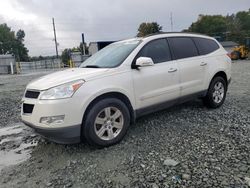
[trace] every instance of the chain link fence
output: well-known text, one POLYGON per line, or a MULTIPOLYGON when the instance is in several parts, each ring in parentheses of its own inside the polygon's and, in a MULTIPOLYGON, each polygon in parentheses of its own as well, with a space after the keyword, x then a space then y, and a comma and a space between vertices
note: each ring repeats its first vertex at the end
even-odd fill
POLYGON ((20 73, 41 72, 39 71, 49 71, 54 70, 61 69, 61 59, 49 59, 47 60, 43 60, 31 62, 19 62, 17 66, 17 72, 20 73))

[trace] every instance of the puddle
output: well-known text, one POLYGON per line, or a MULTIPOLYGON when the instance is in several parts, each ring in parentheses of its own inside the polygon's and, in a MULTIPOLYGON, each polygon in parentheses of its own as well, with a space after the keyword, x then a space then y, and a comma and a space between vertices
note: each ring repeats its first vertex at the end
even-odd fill
POLYGON ((3 136, 7 136, 21 133, 21 131, 22 133, 25 127, 21 125, 19 125, 17 126, 8 127, 2 128, 0 130, 0 138, 3 136))
POLYGON ((15 138, 5 138, 0 141, 0 145, 5 144, 9 142, 12 142, 16 140, 20 140, 23 138, 21 137, 17 137, 15 138))
POLYGON ((0 128, 0 171, 4 168, 9 166, 18 164, 25 161, 30 158, 32 150, 32 148, 36 146, 38 142, 35 142, 31 139, 27 139, 32 136, 32 132, 29 130, 23 125, 17 125, 15 126, 3 128, 0 128))

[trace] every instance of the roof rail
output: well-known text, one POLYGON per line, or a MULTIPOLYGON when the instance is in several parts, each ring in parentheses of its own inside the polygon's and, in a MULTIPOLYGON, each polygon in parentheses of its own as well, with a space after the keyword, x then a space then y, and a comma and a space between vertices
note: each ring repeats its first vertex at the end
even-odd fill
POLYGON ((209 36, 204 34, 199 33, 189 32, 158 32, 156 33, 150 34, 143 37, 144 38, 146 38, 152 36, 164 34, 180 34, 178 33, 187 34, 196 34, 205 36, 209 36))

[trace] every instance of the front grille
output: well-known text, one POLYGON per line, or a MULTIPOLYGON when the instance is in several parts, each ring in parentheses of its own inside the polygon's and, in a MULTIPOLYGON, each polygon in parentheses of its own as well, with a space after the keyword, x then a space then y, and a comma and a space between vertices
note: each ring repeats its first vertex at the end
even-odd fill
POLYGON ((31 114, 33 111, 34 105, 30 104, 23 103, 23 113, 27 113, 31 114))
POLYGON ((41 92, 35 91, 27 90, 25 94, 25 95, 26 98, 30 98, 37 99, 40 93, 41 92))

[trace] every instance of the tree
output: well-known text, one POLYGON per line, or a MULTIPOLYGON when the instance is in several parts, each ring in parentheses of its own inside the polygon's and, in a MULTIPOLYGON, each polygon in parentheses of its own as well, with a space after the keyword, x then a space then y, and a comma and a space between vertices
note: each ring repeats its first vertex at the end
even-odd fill
POLYGON ((64 49, 61 55, 62 62, 65 64, 69 64, 68 63, 70 59, 70 57, 71 49, 64 49))
POLYGON ((245 39, 250 36, 250 9, 247 11, 241 11, 235 14, 225 16, 219 15, 199 15, 198 19, 196 22, 192 23, 190 27, 186 30, 183 31, 192 32, 196 32, 206 34, 212 36, 218 36, 224 40, 231 40, 237 42, 241 44, 245 44, 245 39))
POLYGON ((236 14, 235 18, 239 21, 241 25, 241 29, 245 31, 248 30, 250 30, 250 9, 247 11, 241 11, 236 14))
POLYGON ((16 34, 16 36, 17 40, 23 42, 25 37, 25 32, 22 30, 20 28, 16 34))
POLYGON ((0 49, 1 47, 0 53, 2 54, 6 54, 4 53, 10 52, 12 51, 12 47, 15 41, 15 33, 12 31, 11 30, 7 25, 8 24, 0 24, 0 49))
POLYGON ((12 49, 14 49, 14 53, 18 59, 16 60, 21 61, 29 61, 28 50, 22 42, 17 40, 16 43, 15 47, 12 49))
POLYGON ((227 23, 226 18, 221 15, 199 15, 199 17, 197 21, 191 24, 191 25, 188 30, 188 31, 192 32, 201 33, 214 36, 225 32, 227 31, 227 23))
POLYGON ((160 26, 157 22, 145 23, 145 22, 141 24, 140 25, 138 29, 137 37, 143 37, 151 34, 158 33, 162 31, 162 26, 160 26))
POLYGON ((11 30, 11 28, 6 25, 8 24, 0 24, 0 54, 11 54, 15 55, 17 61, 28 61, 29 59, 28 54, 28 50, 23 43, 25 35, 25 33, 23 30, 19 30, 15 36, 15 32, 11 30))
MULTIPOLYGON (((81 52, 81 54, 83 54, 82 47, 82 41, 79 46, 71 48, 68 48, 64 49, 61 55, 62 61, 64 64, 68 64, 69 61, 71 57, 71 53, 74 52, 81 52)), ((86 43, 84 43, 85 49, 85 55, 89 54, 88 53, 88 47, 86 43)))

